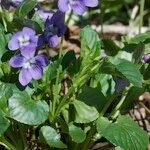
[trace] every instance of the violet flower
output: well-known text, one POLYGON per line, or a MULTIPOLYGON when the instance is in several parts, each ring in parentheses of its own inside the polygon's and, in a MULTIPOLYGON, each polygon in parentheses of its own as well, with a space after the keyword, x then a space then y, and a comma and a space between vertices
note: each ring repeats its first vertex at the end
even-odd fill
POLYGON ((37 13, 39 14, 40 18, 42 18, 45 22, 48 17, 49 19, 53 16, 54 12, 53 14, 52 11, 48 10, 38 10, 37 13))
POLYGON ((11 39, 8 44, 8 48, 11 50, 15 50, 20 49, 21 53, 23 56, 26 55, 24 56, 29 55, 30 57, 30 54, 34 53, 38 44, 38 37, 33 29, 26 27, 24 27, 23 30, 18 32, 14 33, 11 39))
POLYGON ((29 58, 29 55, 24 55, 24 56, 20 54, 17 55, 11 58, 9 62, 10 65, 15 68, 21 68, 19 75, 19 82, 24 86, 25 86, 29 83, 31 82, 32 78, 36 80, 39 80, 42 76, 43 72, 43 68, 48 65, 48 60, 46 56, 44 54, 40 54, 36 56, 33 55, 36 53, 32 53, 29 58))
POLYGON ((147 63, 150 63, 150 52, 149 54, 145 54, 143 59, 145 59, 143 60, 147 63))
POLYGON ((66 30, 66 27, 64 23, 64 14, 62 12, 58 11, 49 19, 48 17, 45 23, 45 28, 44 33, 41 37, 41 40, 42 38, 44 42, 48 42, 49 46, 53 48, 57 46, 59 42, 59 37, 63 36, 66 30))
POLYGON ((74 13, 78 15, 82 15, 87 9, 87 7, 96 7, 98 4, 98 0, 58 0, 58 7, 60 11, 65 12, 71 8, 74 12, 74 13))

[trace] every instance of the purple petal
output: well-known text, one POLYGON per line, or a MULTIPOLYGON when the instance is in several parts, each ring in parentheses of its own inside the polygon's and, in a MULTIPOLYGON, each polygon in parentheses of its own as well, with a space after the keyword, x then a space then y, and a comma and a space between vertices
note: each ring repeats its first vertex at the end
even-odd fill
POLYGON ((13 3, 17 6, 24 0, 12 0, 13 3))
POLYGON ((50 47, 54 48, 58 45, 59 41, 59 37, 56 35, 52 36, 50 39, 49 37, 49 42, 48 40, 50 47))
POLYGON ((33 58, 35 54, 36 49, 38 44, 38 36, 31 36, 30 39, 30 44, 26 46, 22 46, 21 49, 21 53, 25 58, 30 59, 28 58, 33 58))
POLYGON ((45 44, 45 40, 43 35, 40 35, 38 39, 37 46, 38 48, 41 47, 45 44))
POLYGON ((12 38, 11 39, 8 44, 8 48, 11 50, 15 50, 19 49, 19 44, 18 37, 23 33, 20 31, 18 32, 13 34, 12 38))
POLYGON ((9 62, 9 63, 12 67, 17 68, 22 67, 25 60, 23 56, 19 54, 20 55, 17 55, 11 58, 9 62))
POLYGON ((60 11, 65 12, 68 10, 69 10, 68 4, 69 6, 69 0, 58 0, 58 7, 60 11))
POLYGON ((48 62, 48 60, 47 56, 43 54, 40 54, 35 57, 35 62, 36 60, 37 64, 44 67, 47 66, 48 62))
POLYGON ((27 59, 33 58, 35 54, 36 48, 37 47, 33 44, 30 44, 30 45, 22 47, 21 48, 21 54, 27 59))
POLYGON ((83 2, 82 2, 78 0, 79 1, 75 1, 71 2, 71 7, 75 14, 76 13, 78 15, 82 15, 86 10, 87 9, 83 2))
POLYGON ((56 13, 55 12, 52 18, 51 17, 51 22, 56 28, 57 26, 57 31, 58 29, 57 34, 59 37, 64 35, 64 34, 66 30, 66 26, 64 22, 65 22, 64 19, 64 13, 62 13, 62 12, 58 10, 56 13))
POLYGON ((37 65, 32 65, 30 69, 29 67, 30 73, 33 79, 38 80, 42 77, 43 71, 42 67, 41 67, 37 65))
POLYGON ((98 4, 98 0, 82 0, 85 5, 85 6, 90 7, 96 7, 98 4))
POLYGON ((30 83, 30 82, 32 79, 31 73, 30 72, 28 68, 22 68, 19 75, 19 82, 24 86, 25 86, 30 83))
POLYGON ((45 22, 47 18, 51 19, 51 17, 52 17, 54 13, 52 11, 48 11, 38 10, 37 12, 41 18, 42 18, 45 22))
POLYGON ((23 31, 23 34, 27 34, 25 35, 31 36, 36 34, 34 30, 30 28, 26 27, 24 27, 22 31, 23 31))

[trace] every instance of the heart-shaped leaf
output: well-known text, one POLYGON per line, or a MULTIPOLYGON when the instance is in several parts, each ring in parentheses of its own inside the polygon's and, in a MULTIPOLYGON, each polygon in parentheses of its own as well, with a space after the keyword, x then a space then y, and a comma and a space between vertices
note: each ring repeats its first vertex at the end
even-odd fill
POLYGON ((49 126, 43 126, 40 131, 41 131, 41 133, 44 138, 46 142, 50 147, 61 148, 67 148, 67 147, 60 139, 60 134, 56 132, 56 130, 49 126))
POLYGON ((86 61, 88 61, 89 58, 93 58, 100 55, 100 40, 98 35, 93 29, 88 26, 84 27, 81 31, 81 57, 84 57, 82 58, 87 59, 86 61))
POLYGON ((48 104, 44 101, 39 101, 41 100, 36 101, 32 100, 30 96, 25 92, 21 92, 17 91, 9 98, 9 105, 10 113, 10 117, 22 123, 30 125, 38 125, 42 123, 48 118, 49 108, 48 104))
POLYGON ((0 136, 6 131, 9 126, 9 120, 8 119, 4 117, 4 115, 0 109, 0 136))
POLYGON ((74 142, 79 143, 81 143, 85 140, 86 136, 85 132, 79 127, 75 126, 72 122, 70 123, 69 124, 69 134, 74 142))
POLYGON ((142 76, 137 65, 133 64, 133 63, 128 61, 124 59, 120 59, 113 61, 111 58, 111 64, 112 62, 119 71, 120 72, 133 84, 136 86, 137 86, 141 87, 142 85, 142 76))
POLYGON ((119 146, 125 150, 146 150, 146 149, 148 145, 148 137, 147 133, 140 128, 136 123, 127 117, 125 116, 120 116, 115 123, 111 123, 107 118, 101 117, 98 119, 96 123, 97 129, 98 132, 109 141, 116 146, 119 146))
POLYGON ((78 123, 89 123, 95 120, 99 117, 99 114, 96 108, 94 107, 89 106, 87 105, 83 102, 76 100, 72 103, 74 106, 76 111, 75 114, 75 122, 78 123))

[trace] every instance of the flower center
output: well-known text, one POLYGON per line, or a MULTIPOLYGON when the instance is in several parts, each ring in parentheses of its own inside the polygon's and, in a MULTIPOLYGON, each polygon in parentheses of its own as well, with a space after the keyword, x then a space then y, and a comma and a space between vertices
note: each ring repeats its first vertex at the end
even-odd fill
POLYGON ((27 35, 21 35, 23 36, 19 36, 18 38, 20 46, 27 46, 30 42, 30 37, 27 35))
POLYGON ((36 62, 34 58, 32 58, 27 60, 26 60, 23 65, 24 68, 30 68, 32 64, 35 64, 36 62))

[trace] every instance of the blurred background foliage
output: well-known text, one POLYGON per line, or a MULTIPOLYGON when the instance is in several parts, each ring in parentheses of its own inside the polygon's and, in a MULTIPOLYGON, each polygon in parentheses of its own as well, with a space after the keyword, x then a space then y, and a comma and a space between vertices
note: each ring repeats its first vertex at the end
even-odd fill
MULTIPOLYGON (((94 9, 90 9, 84 17, 82 15, 79 20, 82 25, 89 24, 94 24, 98 25, 104 23, 102 24, 107 24, 120 23, 125 25, 129 25, 132 20, 136 26, 137 25, 139 24, 140 12, 140 0, 101 0, 100 3, 99 7, 98 7, 94 9)), ((150 0, 146 0, 145 3, 144 14, 144 18, 143 18, 145 27, 146 26, 150 26, 150 0)), ((76 23, 79 24, 79 22, 76 23)))

